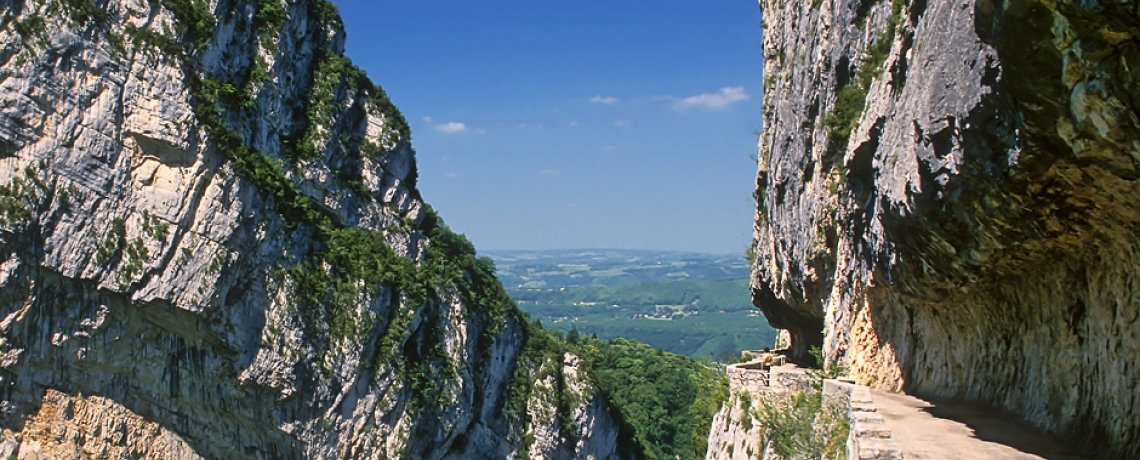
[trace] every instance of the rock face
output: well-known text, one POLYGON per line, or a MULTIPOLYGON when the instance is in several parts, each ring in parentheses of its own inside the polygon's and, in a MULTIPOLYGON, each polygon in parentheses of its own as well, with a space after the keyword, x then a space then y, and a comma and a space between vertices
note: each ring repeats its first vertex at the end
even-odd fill
POLYGON ((765 434, 768 428, 760 416, 766 404, 786 408, 792 397, 801 397, 806 393, 815 391, 812 382, 813 377, 794 366, 777 366, 767 369, 758 366, 759 360, 749 363, 728 364, 726 371, 729 378, 729 388, 731 395, 714 417, 711 425, 706 456, 706 460, 777 460, 781 458, 769 445, 765 445, 765 434))
POLYGON ((980 400, 1020 413, 1033 423, 1115 458, 1140 457, 1140 322, 1140 181, 1140 5, 1124 1, 967 0, 956 2, 928 0, 762 0, 766 95, 759 158, 753 298, 774 326, 791 331, 793 351, 802 356, 809 346, 820 344, 829 360, 846 364, 856 379, 877 387, 980 400))
POLYGON ((322 0, 0 0, 0 356, 0 456, 21 458, 282 459, 311 458, 613 458, 617 431, 603 396, 592 387, 575 357, 530 359, 527 324, 467 241, 449 231, 420 199, 407 124, 381 91, 343 56, 343 32, 334 6, 322 0), (538 384, 568 389, 574 397, 529 389, 538 384))
POLYGON ((715 415, 710 432, 708 452, 706 456, 706 460, 770 460, 776 458, 762 444, 763 428, 759 423, 752 420, 752 414, 759 409, 759 401, 753 394, 746 398, 738 394, 734 394, 722 407, 720 411, 715 415))

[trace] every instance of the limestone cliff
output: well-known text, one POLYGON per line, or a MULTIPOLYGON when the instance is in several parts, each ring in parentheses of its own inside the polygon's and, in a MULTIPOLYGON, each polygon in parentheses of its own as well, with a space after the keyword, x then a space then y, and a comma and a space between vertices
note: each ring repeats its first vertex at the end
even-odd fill
POLYGON ((1115 458, 1140 458, 1140 268, 1140 71, 1140 5, 1130 1, 1012 0, 818 0, 806 1, 762 0, 766 91, 759 154, 753 298, 774 326, 791 331, 793 350, 802 356, 810 345, 822 345, 828 360, 846 364, 858 380, 883 388, 981 400, 1017 412, 1035 424, 1115 458))
POLYGON ((477 259, 469 242, 448 230, 420 198, 407 124, 382 91, 343 56, 343 30, 333 4, 320 0, 0 0, 0 370, 0 457, 38 458, 269 459, 326 458, 613 458, 618 431, 604 401, 574 357, 530 351, 530 327, 495 280, 489 259, 477 259))

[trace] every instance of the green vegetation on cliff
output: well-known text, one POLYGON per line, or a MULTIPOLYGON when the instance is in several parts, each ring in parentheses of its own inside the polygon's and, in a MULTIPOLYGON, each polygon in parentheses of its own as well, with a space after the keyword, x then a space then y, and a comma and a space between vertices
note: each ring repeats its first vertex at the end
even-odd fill
MULTIPOLYGON (((536 323, 528 323, 526 344, 519 369, 508 390, 511 397, 506 409, 512 416, 520 417, 532 386, 525 363, 559 362, 565 352, 581 357, 581 367, 601 391, 609 404, 611 413, 621 426, 619 454, 649 459, 695 459, 704 458, 713 417, 729 397, 727 380, 711 363, 701 362, 635 341, 620 338, 607 341, 581 334, 574 328, 564 335, 559 331, 547 331, 536 323)), ((564 427, 570 421, 565 410, 577 402, 566 400, 572 397, 562 386, 565 380, 561 368, 546 366, 538 378, 554 376, 559 389, 558 412, 564 427)))
MULTIPOLYGON (((463 300, 469 314, 486 327, 479 340, 487 350, 511 314, 521 324, 525 320, 494 277, 491 259, 477 257, 473 245, 464 237, 451 231, 429 207, 418 229, 431 239, 422 262, 395 254, 382 233, 344 225, 286 175, 287 162, 316 161, 325 148, 348 148, 341 139, 329 140, 315 135, 314 124, 329 125, 351 108, 342 103, 351 95, 369 102, 364 110, 377 110, 403 143, 410 135, 405 121, 381 90, 346 58, 320 50, 312 70, 310 96, 298 108, 305 122, 294 136, 282 135, 283 152, 263 152, 252 147, 229 124, 251 115, 256 106, 252 96, 252 78, 258 69, 227 69, 225 74, 208 74, 197 68, 193 57, 211 43, 216 20, 203 1, 197 0, 165 0, 159 3, 174 13, 176 38, 148 28, 127 27, 128 36, 138 45, 147 45, 180 64, 193 100, 196 118, 236 172, 269 199, 291 230, 309 233, 314 244, 274 272, 272 277, 292 283, 289 309, 302 319, 310 345, 323 352, 344 341, 363 343, 375 327, 383 328, 375 361, 396 365, 397 372, 414 395, 413 408, 432 406, 438 408, 444 403, 443 384, 457 377, 443 350, 444 334, 434 322, 413 332, 411 312, 423 304, 439 305, 442 291, 454 289, 463 300), (388 288, 392 301, 385 318, 356 304, 363 298, 376 298, 388 288), (411 340, 413 334, 420 334, 419 340, 411 340)), ((333 4, 320 0, 306 1, 315 28, 322 29, 340 24, 333 4)), ((264 1, 260 6, 267 15, 254 18, 274 28, 278 21, 264 1)), ((317 378, 331 378, 331 369, 321 369, 317 378)), ((251 66, 263 65, 259 59, 248 59, 251 66)))
MULTIPOLYGON (((165 0, 157 2, 174 13, 177 38, 149 28, 127 27, 128 38, 177 62, 184 72, 198 121, 235 172, 256 187, 292 231, 310 235, 313 245, 287 256, 271 277, 291 285, 288 309, 303 321, 307 343, 321 353, 334 350, 338 342, 363 343, 371 330, 381 329, 375 362, 393 366, 405 387, 413 393, 410 411, 441 410, 448 402, 446 383, 458 377, 443 348, 446 338, 437 321, 445 295, 458 294, 474 324, 484 325, 477 340, 481 352, 489 354, 509 324, 521 324, 522 346, 506 389, 505 415, 523 426, 535 382, 554 377, 554 394, 541 396, 554 402, 563 435, 574 438, 573 411, 585 396, 570 390, 565 373, 566 353, 580 355, 584 374, 601 391, 622 428, 622 449, 634 456, 648 458, 701 458, 711 418, 727 395, 726 383, 704 364, 628 340, 606 341, 544 330, 518 309, 494 274, 495 263, 477 255, 474 247, 463 235, 452 232, 430 208, 419 225, 409 224, 402 231, 418 230, 430 239, 420 261, 396 254, 382 233, 345 225, 299 187, 286 172, 300 163, 318 160, 328 151, 340 149, 359 161, 375 161, 379 146, 358 140, 326 139, 317 128, 333 126, 346 110, 374 110, 381 115, 403 143, 410 137, 406 122, 380 89, 346 58, 321 50, 312 65, 309 96, 294 108, 305 122, 279 139, 280 151, 262 151, 252 146, 230 125, 251 116, 257 108, 253 88, 267 78, 262 59, 248 58, 249 69, 227 69, 224 74, 212 74, 196 67, 194 57, 211 45, 216 19, 202 0, 165 0), (361 298, 381 298, 387 293, 392 301, 383 313, 357 308, 361 298), (417 310, 423 319, 414 331, 412 316, 417 310), (349 99, 362 100, 365 104, 343 104, 349 99)), ((274 2, 258 2, 255 30, 264 48, 282 25, 274 2)), ((307 0, 306 4, 318 30, 336 21, 334 6, 322 0, 307 0)), ((318 368, 317 379, 334 379, 332 369, 318 368)), ((212 270, 221 270, 226 258, 220 256, 212 270)), ((518 439, 523 451, 532 439, 518 439)))
POLYGON ((845 451, 845 445, 850 427, 845 415, 839 409, 824 404, 822 393, 818 391, 792 393, 788 398, 775 400, 761 399, 759 409, 750 410, 747 417, 750 424, 755 417, 757 425, 761 427, 762 444, 771 446, 776 454, 784 458, 841 458, 845 451))
POLYGON ((836 156, 842 155, 846 149, 851 134, 856 127, 865 108, 867 96, 874 78, 882 73, 884 64, 895 39, 897 29, 902 20, 902 12, 906 5, 906 0, 893 0, 886 30, 877 34, 874 42, 867 46, 866 52, 856 72, 855 79, 838 90, 834 107, 825 118, 824 123, 828 131, 828 157, 833 165, 841 163, 843 159, 836 156))
POLYGON ((633 439, 644 451, 647 458, 668 459, 699 459, 705 456, 709 431, 713 417, 728 398, 727 381, 723 376, 713 372, 707 365, 682 356, 666 352, 635 341, 619 339, 604 342, 575 335, 573 330, 566 340, 581 347, 594 346, 600 351, 590 359, 599 385, 620 413, 622 422, 633 430, 633 439))

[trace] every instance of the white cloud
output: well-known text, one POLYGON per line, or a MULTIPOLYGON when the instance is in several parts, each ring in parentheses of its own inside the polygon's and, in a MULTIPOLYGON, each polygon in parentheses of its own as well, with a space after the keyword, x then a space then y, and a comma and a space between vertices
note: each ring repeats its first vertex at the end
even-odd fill
POLYGON ((619 101, 616 97, 608 96, 602 97, 604 96, 597 95, 590 99, 590 103, 597 103, 601 104, 610 105, 614 104, 619 101))
POLYGON ((423 121, 427 123, 431 123, 434 121, 432 117, 428 116, 424 116, 426 117, 423 117, 423 121))
POLYGON ((462 174, 455 172, 449 172, 444 174, 444 177, 449 179, 454 178, 460 177, 463 175, 462 174))
POLYGON ((452 122, 447 122, 449 123, 439 124, 434 126, 434 130, 447 134, 452 134, 461 133, 467 131, 467 127, 464 123, 452 122))
POLYGON ((722 110, 737 102, 750 100, 750 96, 745 91, 743 87, 725 87, 714 93, 706 93, 678 100, 673 104, 673 108, 678 111, 685 111, 691 108, 700 108, 712 110, 722 110))
POLYGON ((623 128, 629 128, 631 123, 627 120, 616 120, 614 123, 615 126, 623 128))

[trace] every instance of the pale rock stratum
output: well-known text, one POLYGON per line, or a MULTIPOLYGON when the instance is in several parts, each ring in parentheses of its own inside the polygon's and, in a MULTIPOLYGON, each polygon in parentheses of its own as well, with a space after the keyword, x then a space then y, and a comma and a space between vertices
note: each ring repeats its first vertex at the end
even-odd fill
POLYGON ((762 0, 765 95, 759 151, 752 296, 774 326, 791 332, 793 353, 804 359, 809 346, 821 346, 828 360, 848 366, 855 379, 879 388, 982 401, 1017 413, 1036 425, 1111 458, 1140 458, 1140 153, 1140 4, 1131 1, 995 0, 762 0))
POLYGON ((334 6, 322 0, 0 0, 0 362, 0 457, 85 459, 104 458, 193 459, 328 459, 613 458, 618 428, 574 355, 547 357, 527 355, 527 325, 468 242, 450 232, 420 199, 408 126, 384 94, 343 56, 344 33, 334 6))

